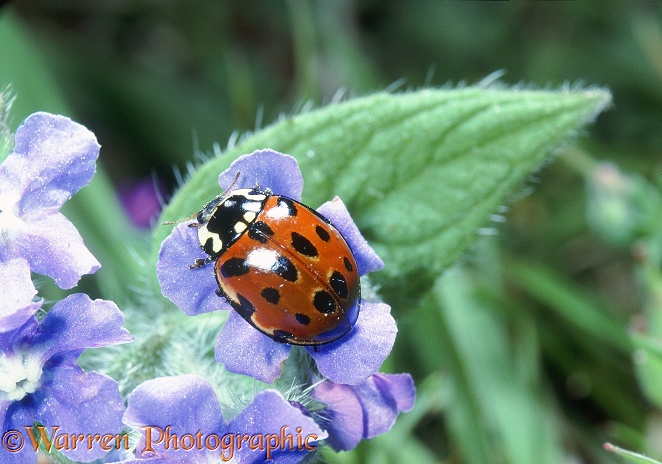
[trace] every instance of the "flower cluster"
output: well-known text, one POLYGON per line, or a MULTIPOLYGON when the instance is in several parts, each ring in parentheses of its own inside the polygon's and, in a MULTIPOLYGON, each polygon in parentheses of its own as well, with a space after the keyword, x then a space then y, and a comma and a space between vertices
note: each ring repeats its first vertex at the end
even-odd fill
MULTIPOLYGON (((92 132, 64 117, 38 112, 29 117, 16 132, 14 149, 0 165, 0 281, 4 282, 0 294, 0 423, 3 431, 22 431, 37 424, 57 425, 71 433, 120 433, 124 406, 116 381, 106 375, 81 370, 76 361, 84 349, 128 342, 133 339, 123 327, 124 318, 118 307, 110 301, 94 300, 83 294, 73 294, 58 302, 41 318, 35 317, 43 302, 33 300, 37 293, 30 276, 31 271, 49 276, 61 287, 67 289, 74 286, 83 274, 95 272, 100 265, 85 246, 77 230, 59 211, 64 202, 89 182, 94 174, 99 146, 92 132)), ((36 463, 37 455, 31 447, 13 448, 10 442, 0 449, 0 462, 36 463)), ((61 451, 73 460, 88 461, 101 457, 107 452, 97 447, 80 447, 61 451)))
MULTIPOLYGON (((43 429, 55 434, 55 426, 67 434, 64 438, 87 437, 96 443, 55 443, 56 451, 79 463, 100 459, 122 463, 176 463, 229 461, 239 463, 269 462, 287 464, 301 462, 324 443, 336 450, 351 450, 361 441, 389 431, 399 413, 412 409, 415 397, 414 383, 408 374, 385 374, 377 372, 392 348, 397 330, 388 305, 375 301, 360 300, 360 312, 352 331, 335 342, 316 347, 296 348, 265 336, 232 310, 214 348, 216 359, 228 371, 249 376, 275 386, 253 394, 235 416, 224 411, 214 389, 223 387, 191 374, 154 378, 140 384, 123 400, 116 379, 95 371, 85 372, 77 362, 83 350, 130 342, 134 339, 124 327, 124 315, 112 301, 92 300, 86 294, 72 293, 46 311, 33 283, 31 273, 46 275, 63 289, 72 289, 84 274, 94 273, 100 266, 71 222, 59 212, 63 204, 93 178, 100 146, 90 131, 66 118, 38 112, 25 120, 15 135, 14 149, 0 165, 0 310, 0 420, 3 438, 16 431, 41 438, 41 451, 50 452, 43 429), (283 366, 294 348, 296 366, 288 375, 295 391, 280 392, 275 381, 283 379, 283 366), (100 444, 98 437, 112 435, 119 439, 111 449, 100 444), (138 430, 127 447, 129 430, 138 430)), ((231 306, 216 294, 217 285, 212 267, 188 268, 201 253, 195 230, 182 223, 162 244, 156 271, 164 294, 190 316, 218 310, 231 310, 231 306)), ((260 186, 299 201, 304 183, 295 158, 265 149, 240 158, 218 179, 222 189, 230 186, 237 171, 243 173, 235 188, 260 186)), ((354 255, 360 276, 382 268, 383 264, 361 234, 338 197, 318 209, 344 236, 354 255)), ((36 447, 26 439, 22 446, 8 439, 0 450, 0 462, 37 463, 36 447)))

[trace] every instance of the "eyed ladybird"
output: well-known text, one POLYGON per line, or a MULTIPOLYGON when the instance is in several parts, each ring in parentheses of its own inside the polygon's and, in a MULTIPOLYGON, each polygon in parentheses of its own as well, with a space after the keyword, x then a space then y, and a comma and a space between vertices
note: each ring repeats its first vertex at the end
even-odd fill
POLYGON ((238 189, 223 193, 204 206, 189 226, 196 227, 201 248, 208 256, 204 259, 197 259, 191 267, 195 268, 214 262, 215 275, 218 286, 216 293, 227 300, 238 314, 258 330, 278 342, 300 345, 317 346, 338 340, 350 332, 358 317, 360 302, 360 284, 357 263, 348 244, 340 232, 321 214, 298 201, 256 187, 252 189, 238 189))

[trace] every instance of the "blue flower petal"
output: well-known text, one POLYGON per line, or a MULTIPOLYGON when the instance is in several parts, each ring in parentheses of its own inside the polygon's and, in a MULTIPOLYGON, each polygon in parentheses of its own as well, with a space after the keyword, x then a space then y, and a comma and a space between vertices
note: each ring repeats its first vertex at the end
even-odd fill
POLYGON ((216 282, 213 262, 198 268, 190 269, 189 266, 193 264, 197 258, 203 258, 207 256, 201 249, 197 236, 196 229, 189 227, 185 224, 179 224, 162 243, 156 268, 157 275, 163 294, 182 310, 187 315, 192 316, 217 310, 228 310, 232 309, 228 302, 214 293, 218 287, 216 282))
POLYGON ((84 186, 88 184, 94 175, 100 147, 93 133, 83 126, 72 121, 68 118, 45 113, 34 113, 26 119, 16 132, 14 150, 0 166, 0 192, 19 198, 15 214, 24 220, 31 221, 44 214, 58 211, 66 200, 84 186))
POLYGON ((91 300, 86 294, 73 294, 56 303, 53 307, 39 324, 39 330, 33 337, 29 338, 30 353, 45 361, 56 354, 73 352, 79 353, 86 348, 102 347, 114 344, 130 342, 134 338, 122 326, 124 322, 124 316, 115 303, 103 300, 91 300))
POLYGON ((300 202, 303 185, 303 179, 296 160, 292 156, 283 154, 270 149, 256 150, 253 154, 242 155, 233 162, 228 169, 219 176, 219 184, 222 189, 227 189, 234 180, 238 172, 239 176, 232 189, 259 187, 263 189, 269 188, 275 194, 286 196, 300 202))
POLYGON ((391 429, 399 413, 409 411, 413 408, 416 394, 413 378, 408 374, 385 374, 379 373, 354 388, 359 399, 367 419, 365 423, 365 438, 369 439, 386 432, 391 429))
POLYGON ((264 440, 262 449, 251 450, 249 446, 244 446, 241 450, 235 449, 234 455, 238 462, 243 463, 273 462, 275 464, 296 464, 317 447, 318 441, 324 440, 328 435, 314 421, 310 416, 304 414, 299 408, 292 405, 278 392, 274 390, 264 390, 257 395, 251 404, 244 409, 241 413, 230 421, 228 428, 234 434, 247 434, 264 440), (272 448, 267 456, 267 448, 270 443, 272 448), (305 448, 306 442, 310 448, 305 448))
POLYGON ((34 302, 32 301, 37 292, 32 282, 29 267, 26 261, 22 259, 14 259, 7 262, 0 262, 0 282, 2 282, 0 289, 0 320, 0 332, 7 332, 16 329, 26 322, 41 307, 41 302, 34 302))
MULTIPOLYGON (((45 425, 47 434, 52 437, 52 426, 60 426, 60 434, 76 434, 91 435, 118 434, 122 429, 121 417, 124 411, 124 405, 115 380, 107 376, 93 372, 86 373, 77 365, 60 364, 55 368, 51 369, 44 375, 45 383, 34 393, 21 402, 15 402, 10 409, 5 424, 8 428, 25 432, 25 426, 34 424, 35 419, 45 425)), ((108 453, 97 443, 90 447, 82 443, 75 449, 64 449, 60 451, 68 457, 77 461, 90 461, 101 457, 108 453)), ((36 463, 36 456, 26 436, 25 452, 32 455, 32 463, 36 463)), ((13 459, 7 462, 16 462, 13 459)))
POLYGON ((164 448, 163 444, 154 443, 158 437, 170 425, 171 433, 180 437, 185 434, 196 434, 199 430, 204 437, 215 432, 221 438, 225 432, 224 420, 216 394, 210 385, 203 377, 196 375, 182 375, 173 377, 161 377, 144 382, 134 389, 128 399, 128 406, 123 418, 126 424, 141 430, 142 437, 137 448, 137 456, 145 458, 168 458, 168 462, 177 462, 182 459, 186 462, 208 462, 202 457, 206 454, 218 456, 219 450, 214 451, 199 449, 195 446, 189 450, 180 449, 176 450, 164 448), (151 442, 146 440, 147 432, 151 433, 151 442), (143 427, 153 427, 148 430, 143 427))
POLYGON ((327 382, 322 383, 315 388, 313 395, 316 399, 327 405, 329 439, 327 441, 336 451, 353 449, 361 439, 369 439, 386 432, 391 429, 399 413, 413 409, 416 392, 412 377, 408 374, 385 374, 377 373, 357 386, 351 386, 327 382))
POLYGON ((62 289, 68 289, 75 286, 82 275, 94 273, 101 267, 99 263, 84 245, 83 240, 76 228, 66 217, 59 212, 33 218, 32 222, 25 222, 12 242, 11 248, 30 263, 30 268, 35 272, 51 277, 62 289))
POLYGON ((350 333, 337 341, 318 347, 316 352, 311 346, 306 348, 315 361, 320 372, 332 381, 345 384, 355 385, 364 381, 378 370, 392 349, 397 331, 396 323, 390 313, 390 307, 382 303, 374 303, 363 301, 357 322, 350 333))
POLYGON ((215 351, 217 361, 223 364, 228 371, 249 376, 267 383, 272 383, 280 375, 282 364, 288 356, 290 349, 289 345, 276 342, 253 327, 234 311, 230 315, 220 334, 215 351))
POLYGON ((337 451, 354 449, 364 437, 364 413, 359 400, 352 386, 327 381, 320 384, 313 390, 313 397, 327 406, 325 413, 326 420, 325 424, 329 436, 326 441, 333 449, 337 451))
POLYGON ((348 243, 357 262, 359 273, 362 276, 368 273, 382 269, 384 265, 383 261, 379 257, 361 234, 358 228, 351 217, 345 205, 339 197, 335 197, 334 199, 323 204, 316 210, 330 220, 333 225, 338 229, 348 243))

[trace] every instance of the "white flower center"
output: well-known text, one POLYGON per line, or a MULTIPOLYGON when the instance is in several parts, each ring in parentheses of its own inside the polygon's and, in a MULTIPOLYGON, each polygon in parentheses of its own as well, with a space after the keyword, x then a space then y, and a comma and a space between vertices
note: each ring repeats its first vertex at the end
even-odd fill
POLYGON ((27 395, 35 392, 41 386, 41 378, 43 370, 40 362, 36 357, 20 353, 14 356, 4 354, 0 356, 0 398, 10 401, 17 401, 22 399, 27 395))

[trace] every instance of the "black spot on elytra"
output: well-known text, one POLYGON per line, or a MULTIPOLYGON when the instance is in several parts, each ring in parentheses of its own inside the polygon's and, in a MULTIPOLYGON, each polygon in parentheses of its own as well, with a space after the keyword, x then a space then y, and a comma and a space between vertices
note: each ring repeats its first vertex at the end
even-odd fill
POLYGON ((334 271, 330 278, 329 282, 331 287, 336 293, 339 297, 345 299, 348 295, 348 289, 346 281, 343 275, 339 271, 334 271))
POLYGON ((268 302, 272 304, 277 305, 279 301, 280 297, 280 293, 277 289, 270 287, 266 287, 268 288, 264 288, 261 292, 261 296, 268 302))
POLYGON ((331 294, 324 290, 318 290, 315 294, 313 300, 313 304, 316 309, 320 312, 324 314, 333 314, 336 310, 336 304, 331 294))
POLYGON ((316 230, 317 235, 325 242, 329 242, 329 241, 331 237, 327 230, 321 226, 317 225, 315 230, 316 230))
POLYGON ((298 322, 303 325, 308 325, 310 322, 310 317, 302 313, 298 313, 295 315, 297 322, 298 322))
POLYGON ((250 269, 248 264, 244 258, 231 258, 226 261, 221 265, 220 270, 222 275, 227 278, 240 276, 248 273, 250 269))
POLYGON ((298 279, 298 272, 295 266, 287 257, 283 256, 279 256, 275 263, 272 266, 272 271, 284 279, 295 283, 298 279))
POLYGON ((264 221, 257 221, 249 227, 248 233, 248 237, 259 242, 263 244, 267 242, 267 237, 275 235, 273 231, 264 221))
POLYGON ((293 334, 283 330, 278 329, 274 331, 272 336, 271 334, 271 338, 275 341, 281 343, 287 343, 289 339, 290 339, 294 338, 293 334))
POLYGON ((345 257, 344 256, 343 260, 345 267, 349 272, 353 272, 353 266, 349 258, 345 257))
POLYGON ((298 212, 296 206, 293 202, 293 201, 288 198, 282 197, 281 196, 278 200, 277 207, 283 208, 287 209, 287 212, 288 216, 296 216, 298 212))
POLYGON ((318 252, 315 246, 304 236, 296 232, 292 232, 291 235, 293 248, 299 253, 305 256, 310 257, 318 257, 318 252))
POLYGON ((232 304, 233 307, 237 312, 242 317, 247 320, 250 319, 255 311, 255 308, 253 304, 241 294, 237 294, 237 301, 233 301, 232 304))

